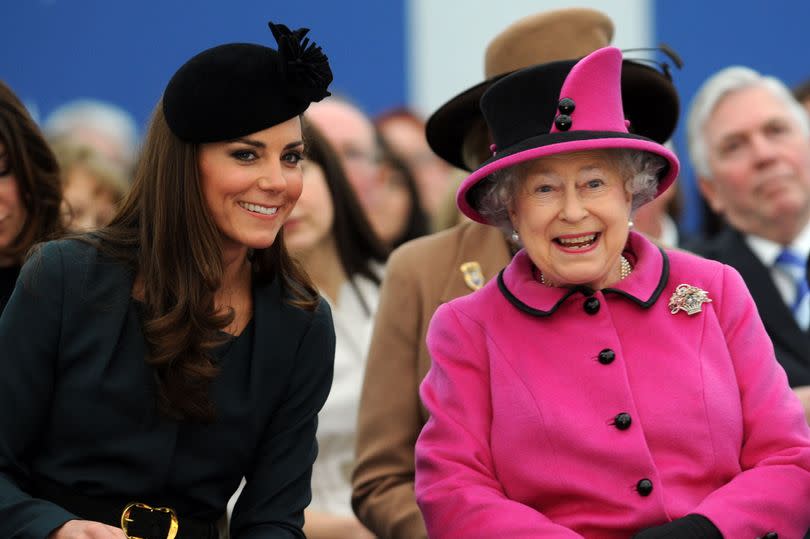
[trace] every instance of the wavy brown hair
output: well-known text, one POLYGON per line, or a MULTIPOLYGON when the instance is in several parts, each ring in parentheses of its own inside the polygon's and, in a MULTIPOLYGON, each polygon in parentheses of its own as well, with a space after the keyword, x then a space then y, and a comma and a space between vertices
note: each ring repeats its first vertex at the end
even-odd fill
MULTIPOLYGON (((110 225, 95 233, 92 240, 106 254, 123 261, 133 269, 143 285, 143 329, 149 352, 147 362, 154 368, 158 391, 158 406, 167 417, 207 422, 214 420, 215 412, 209 393, 210 386, 219 371, 212 357, 212 350, 224 340, 221 332, 234 318, 234 311, 218 312, 214 301, 215 293, 222 284, 223 266, 220 234, 204 201, 198 169, 199 145, 183 142, 170 131, 159 103, 153 114, 135 174, 133 186, 110 225)), ((303 309, 314 310, 318 302, 317 292, 306 274, 286 252, 281 230, 272 246, 250 253, 253 283, 266 283, 278 277, 288 302, 303 309)))
POLYGON ((61 215, 62 190, 58 162, 38 127, 20 100, 4 82, 0 81, 0 141, 5 146, 11 173, 15 177, 22 202, 27 212, 27 217, 22 229, 10 246, 0 247, 0 254, 21 261, 27 252, 35 243, 60 236, 64 231, 61 215))

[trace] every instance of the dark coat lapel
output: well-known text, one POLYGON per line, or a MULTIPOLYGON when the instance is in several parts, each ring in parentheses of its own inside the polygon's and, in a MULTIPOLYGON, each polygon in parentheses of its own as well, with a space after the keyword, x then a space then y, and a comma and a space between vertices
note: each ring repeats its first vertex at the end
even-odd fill
POLYGON ((808 335, 801 330, 796 323, 792 313, 785 304, 772 279, 769 268, 765 267, 751 250, 740 233, 727 228, 718 239, 718 257, 710 256, 735 268, 742 276, 756 304, 768 332, 775 344, 791 351, 791 353, 807 361, 807 357, 810 353, 808 346, 808 335))

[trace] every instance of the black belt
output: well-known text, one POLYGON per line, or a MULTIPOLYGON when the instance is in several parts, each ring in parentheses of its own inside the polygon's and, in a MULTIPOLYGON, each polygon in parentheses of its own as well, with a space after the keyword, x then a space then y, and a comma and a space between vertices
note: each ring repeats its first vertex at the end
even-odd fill
POLYGON ((52 502, 83 519, 94 521, 117 527, 126 526, 127 535, 133 538, 144 539, 213 539, 219 539, 217 522, 207 522, 177 515, 169 508, 151 507, 145 503, 122 503, 118 500, 86 496, 56 483, 41 478, 34 481, 33 495, 52 502), (177 532, 174 536, 170 535, 173 520, 176 525, 177 532))

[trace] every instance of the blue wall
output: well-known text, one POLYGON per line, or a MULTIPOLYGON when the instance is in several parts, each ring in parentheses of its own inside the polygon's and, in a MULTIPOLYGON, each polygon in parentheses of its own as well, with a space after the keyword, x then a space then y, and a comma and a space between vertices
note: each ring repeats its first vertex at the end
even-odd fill
MULTIPOLYGON (((172 73, 189 57, 205 48, 228 41, 247 41, 276 46, 265 23, 269 18, 292 27, 307 26, 330 57, 335 75, 333 90, 353 97, 370 115, 407 102, 406 0, 311 0, 307 1, 279 0, 138 0, 9 0, 0 11, 3 23, 0 33, 0 79, 5 80, 42 119, 57 105, 77 97, 95 97, 116 103, 131 111, 142 126, 172 73)), ((776 2, 741 2, 737 0, 655 0, 654 5, 654 35, 675 48, 686 62, 682 71, 673 71, 682 99, 682 118, 699 84, 718 69, 737 62, 784 79, 790 86, 810 76, 807 29, 810 18, 810 2, 799 0, 776 2)), ((688 201, 684 224, 688 233, 699 226, 699 203, 687 157, 682 122, 674 140, 684 165, 681 182, 688 201)), ((446 24, 464 24, 456 20, 446 24)))
POLYGON ((681 178, 681 184, 688 197, 687 211, 683 223, 688 231, 694 231, 699 223, 699 201, 694 184, 694 176, 688 161, 685 133, 685 115, 689 105, 701 83, 718 70, 733 64, 744 65, 781 79, 790 87, 810 77, 810 62, 808 34, 808 24, 810 20, 810 3, 805 0, 795 0, 780 2, 742 2, 738 0, 657 0, 655 7, 655 33, 658 40, 668 43, 679 53, 685 64, 682 70, 674 70, 674 78, 682 100, 681 119, 675 139, 676 146, 684 168, 681 178))
POLYGON ((192 55, 204 49, 224 42, 241 41, 277 46, 265 22, 281 22, 293 28, 305 26, 312 29, 311 35, 324 49, 330 58, 335 77, 332 89, 352 96, 371 114, 387 107, 404 103, 406 98, 404 0, 367 1, 361 0, 274 1, 264 0, 153 0, 131 1, 107 0, 14 0, 5 2, 0 13, 3 22, 0 38, 0 75, 41 119, 64 101, 80 97, 95 97, 124 106, 143 126, 173 72, 192 55))

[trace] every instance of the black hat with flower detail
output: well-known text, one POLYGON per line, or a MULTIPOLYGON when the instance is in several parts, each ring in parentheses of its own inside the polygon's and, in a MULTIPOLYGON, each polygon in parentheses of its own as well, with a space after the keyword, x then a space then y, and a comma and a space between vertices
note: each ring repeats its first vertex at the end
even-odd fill
POLYGON ((310 29, 291 30, 284 25, 270 22, 269 26, 278 44, 278 50, 257 44, 233 43, 213 47, 194 56, 178 69, 169 82, 164 93, 162 105, 164 115, 171 131, 183 141, 197 143, 224 141, 257 132, 290 119, 304 112, 312 102, 319 101, 330 94, 327 89, 333 78, 327 57, 319 46, 306 37, 310 29))

